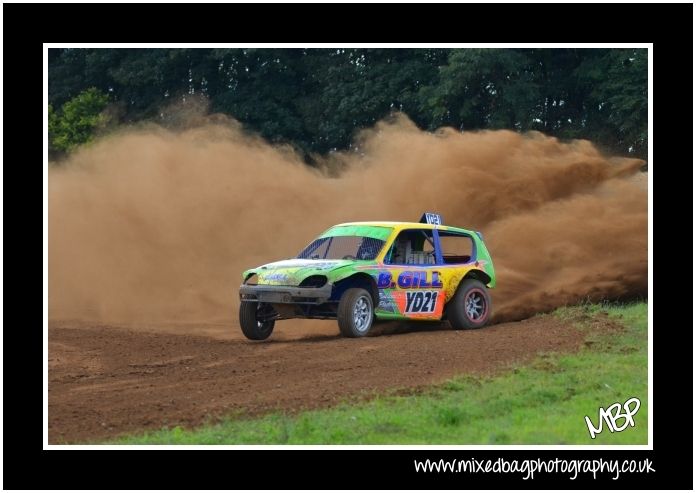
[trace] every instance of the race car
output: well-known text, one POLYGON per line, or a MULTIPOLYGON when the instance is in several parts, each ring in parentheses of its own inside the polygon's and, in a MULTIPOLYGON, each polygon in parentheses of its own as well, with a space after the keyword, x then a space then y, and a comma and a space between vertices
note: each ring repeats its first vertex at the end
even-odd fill
POLYGON ((294 258, 266 264, 243 272, 240 293, 239 321, 243 334, 250 340, 266 340, 272 333, 276 321, 295 318, 320 319, 336 319, 341 333, 347 337, 362 337, 369 334, 375 320, 409 320, 428 321, 447 320, 454 329, 471 329, 483 327, 490 319, 492 306, 489 291, 496 283, 493 263, 480 232, 443 225, 441 215, 434 213, 424 213, 419 222, 355 222, 335 225, 322 233, 294 258))

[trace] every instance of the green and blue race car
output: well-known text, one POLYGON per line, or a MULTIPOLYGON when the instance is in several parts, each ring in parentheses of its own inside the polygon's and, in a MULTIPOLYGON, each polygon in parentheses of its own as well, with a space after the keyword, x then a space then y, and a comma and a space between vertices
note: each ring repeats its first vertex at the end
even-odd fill
POLYGON ((346 337, 361 337, 368 334, 375 320, 447 320, 454 329, 480 328, 490 320, 492 306, 488 290, 496 284, 493 263, 480 232, 444 225, 439 214, 425 213, 419 223, 401 222, 360 222, 339 224, 328 229, 301 251, 296 258, 270 263, 245 271, 240 289, 239 321, 244 335, 251 340, 264 340, 270 336, 277 320, 297 318, 337 319, 340 332, 346 337))

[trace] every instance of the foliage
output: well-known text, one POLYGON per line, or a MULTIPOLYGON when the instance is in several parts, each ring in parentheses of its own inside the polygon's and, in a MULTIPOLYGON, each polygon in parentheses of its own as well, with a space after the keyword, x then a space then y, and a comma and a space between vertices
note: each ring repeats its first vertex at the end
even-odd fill
POLYGON ((589 127, 593 129, 592 138, 601 139, 602 134, 609 134, 615 139, 617 146, 630 149, 644 158, 647 154, 647 128, 648 106, 647 67, 647 49, 625 49, 621 50, 609 50, 601 57, 586 58, 576 71, 578 83, 584 87, 588 94, 587 101, 589 127))
POLYGON ((53 105, 49 104, 48 113, 49 135, 49 144, 51 151, 66 152, 71 150, 77 146, 88 142, 92 137, 96 129, 105 123, 106 118, 103 114, 108 102, 108 97, 95 88, 89 88, 63 104, 59 112, 54 111, 53 105))
POLYGON ((543 49, 539 48, 511 49, 341 48, 333 49, 49 49, 49 101, 56 109, 92 86, 123 107, 122 122, 152 119, 164 122, 161 107, 197 94, 209 98, 211 110, 231 115, 272 142, 291 142, 308 155, 350 147, 355 131, 368 126, 396 110, 404 112, 423 128, 434 129, 444 125, 462 129, 509 128, 521 131, 538 130, 563 138, 588 138, 615 152, 647 157, 647 49, 543 49))

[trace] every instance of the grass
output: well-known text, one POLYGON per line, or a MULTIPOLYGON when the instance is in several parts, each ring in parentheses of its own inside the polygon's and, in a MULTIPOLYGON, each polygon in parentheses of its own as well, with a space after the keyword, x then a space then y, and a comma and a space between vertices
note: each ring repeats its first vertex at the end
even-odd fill
POLYGON ((460 376, 417 395, 385 396, 359 404, 346 404, 329 409, 303 412, 296 415, 273 414, 253 419, 231 418, 225 421, 187 431, 178 427, 121 438, 114 443, 124 444, 590 444, 646 444, 648 419, 647 382, 647 304, 637 303, 626 305, 589 305, 559 309, 553 315, 569 321, 587 332, 585 347, 576 354, 543 354, 527 365, 513 368, 501 375, 490 377, 460 376), (607 428, 592 441, 583 416, 588 415, 596 427, 600 406, 606 408, 616 402, 624 403, 629 397, 639 397, 642 406, 634 417, 635 426, 612 434, 607 428), (591 330, 592 321, 599 316, 608 316, 620 321, 626 329, 601 333, 591 330))

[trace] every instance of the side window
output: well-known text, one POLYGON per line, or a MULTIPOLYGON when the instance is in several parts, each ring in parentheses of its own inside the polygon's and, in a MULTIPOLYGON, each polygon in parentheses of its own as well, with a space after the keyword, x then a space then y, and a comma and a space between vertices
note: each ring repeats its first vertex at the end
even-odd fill
POLYGON ((439 236, 442 255, 444 264, 458 264, 467 263, 474 259, 474 246, 472 238, 467 235, 459 235, 440 231, 439 236))
POLYGON ((404 230, 396 237, 385 258, 385 264, 402 265, 433 265, 436 263, 435 258, 435 248, 431 230, 404 230))

